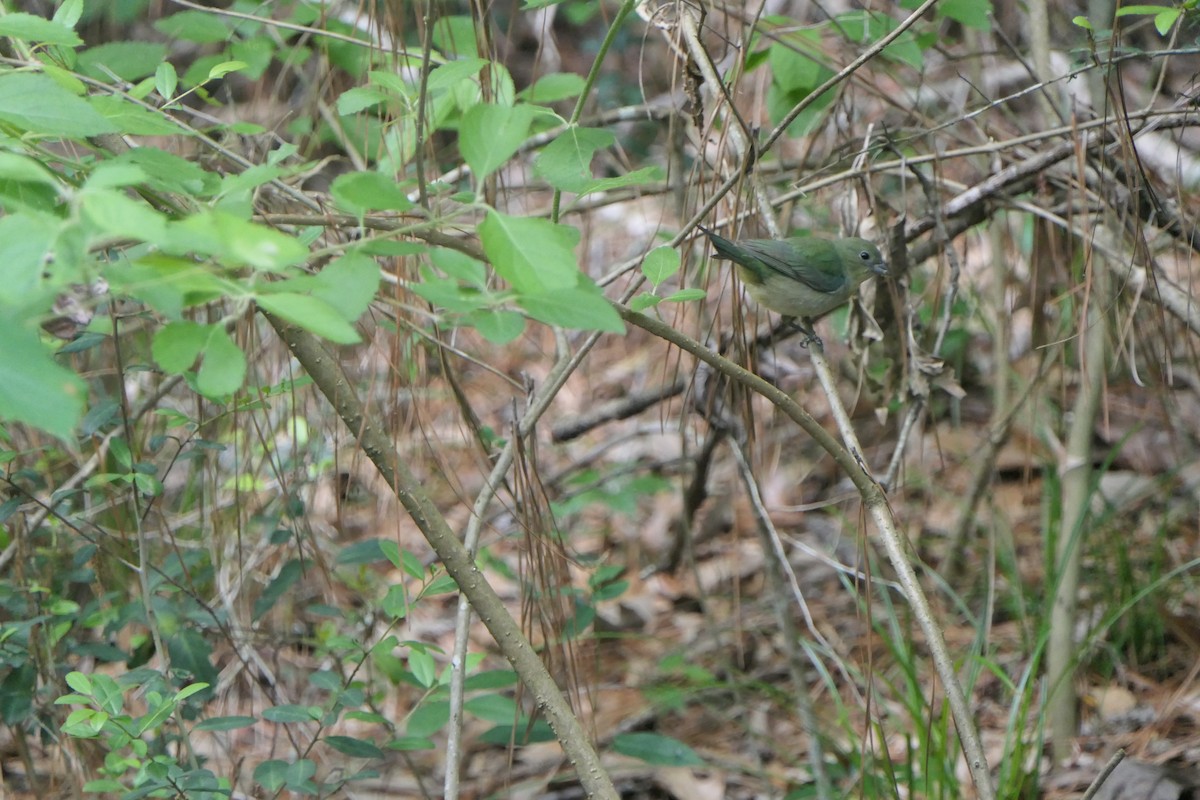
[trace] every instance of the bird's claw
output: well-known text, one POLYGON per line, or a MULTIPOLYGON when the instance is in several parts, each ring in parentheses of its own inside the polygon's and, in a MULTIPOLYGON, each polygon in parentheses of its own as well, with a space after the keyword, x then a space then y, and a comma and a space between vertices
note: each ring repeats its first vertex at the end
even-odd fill
POLYGON ((816 346, 823 349, 823 341, 815 332, 812 320, 807 318, 802 319, 795 317, 789 316, 785 318, 785 322, 803 334, 805 338, 800 342, 800 346, 806 349, 815 342, 816 346))

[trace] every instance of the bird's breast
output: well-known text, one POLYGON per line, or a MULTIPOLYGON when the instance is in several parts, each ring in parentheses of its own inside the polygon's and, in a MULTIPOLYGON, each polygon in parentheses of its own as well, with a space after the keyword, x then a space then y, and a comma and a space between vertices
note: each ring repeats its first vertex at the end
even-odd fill
POLYGON ((847 301, 851 293, 850 286, 845 286, 832 293, 818 291, 798 280, 779 275, 773 275, 756 283, 749 281, 745 282, 747 291, 756 302, 770 309, 786 316, 805 317, 818 317, 839 306, 847 301))

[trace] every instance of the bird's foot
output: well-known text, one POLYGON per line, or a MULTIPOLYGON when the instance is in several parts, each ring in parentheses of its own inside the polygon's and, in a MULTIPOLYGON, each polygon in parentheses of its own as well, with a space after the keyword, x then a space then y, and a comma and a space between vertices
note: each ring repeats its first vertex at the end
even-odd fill
POLYGON ((805 338, 801 341, 800 346, 806 348, 813 344, 823 349, 823 343, 821 339, 815 332, 812 318, 799 318, 790 316, 783 318, 785 322, 794 327, 803 334, 805 338))

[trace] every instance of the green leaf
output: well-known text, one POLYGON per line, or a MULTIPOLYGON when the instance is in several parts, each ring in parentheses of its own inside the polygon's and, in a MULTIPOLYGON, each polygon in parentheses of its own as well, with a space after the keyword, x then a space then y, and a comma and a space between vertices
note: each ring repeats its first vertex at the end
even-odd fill
POLYGON ((60 194, 53 187, 41 182, 24 182, 0 178, 0 209, 6 213, 23 212, 42 212, 48 215, 57 214, 60 208, 60 194))
POLYGON ((230 31, 218 15, 198 10, 184 10, 158 20, 153 25, 159 31, 170 37, 198 43, 213 43, 226 41, 230 36, 230 31))
POLYGON ((1169 8, 1169 6, 1141 4, 1123 6, 1116 11, 1116 16, 1119 17, 1135 15, 1155 15, 1169 8))
POLYGON ((87 674, 76 671, 72 671, 67 674, 64 679, 67 685, 77 693, 90 697, 93 692, 92 682, 87 674))
POLYGON ((422 598, 434 596, 440 594, 445 594, 458 591, 458 584, 452 577, 447 574, 440 574, 433 578, 433 580, 421 590, 420 597, 422 598))
POLYGON ((498 309, 480 309, 467 314, 464 319, 465 323, 476 329, 486 339, 493 344, 500 345, 506 344, 516 339, 523 333, 525 326, 525 320, 523 316, 515 312, 498 309))
POLYGON ((406 729, 406 734, 411 737, 426 737, 431 736, 445 726, 449 719, 449 703, 445 701, 427 701, 422 703, 409 714, 406 729))
POLYGON ((231 57, 247 65, 240 72, 247 80, 257 81, 263 76, 274 58, 277 49, 273 41, 268 37, 264 35, 246 39, 234 40, 230 45, 229 50, 231 57))
POLYGON ((49 313, 56 289, 74 281, 71 275, 46 275, 47 256, 52 251, 59 232, 58 223, 51 218, 38 214, 15 213, 0 217, 0 306, 6 318, 12 319, 19 308, 29 315, 49 313))
POLYGON ((490 689, 498 689, 513 686, 519 681, 515 671, 504 669, 498 670, 486 670, 467 677, 464 686, 465 690, 470 691, 490 689))
POLYGON ((685 302, 705 299, 707 295, 703 290, 697 288, 681 289, 664 298, 665 300, 673 302, 685 302))
POLYGON ((109 42, 92 47, 80 53, 78 57, 77 67, 80 72, 99 80, 109 82, 115 78, 132 83, 155 73, 158 67, 166 58, 166 48, 163 44, 140 41, 109 42))
POLYGON ((240 716, 234 715, 232 716, 211 717, 202 721, 195 726, 194 730, 211 731, 223 731, 234 730, 249 727, 257 723, 257 719, 252 716, 240 716))
POLYGON ((118 96, 109 96, 100 95, 89 98, 90 105, 121 132, 134 135, 153 136, 191 135, 192 131, 175 123, 168 117, 141 107, 118 96))
POLYGON ((480 290, 486 290, 486 268, 483 263, 461 252, 447 248, 435 248, 430 251, 430 260, 436 267, 449 276, 464 281, 480 290))
POLYGON ((355 321, 366 311, 377 292, 381 279, 380 267, 375 260, 358 252, 350 252, 325 266, 314 278, 313 296, 329 304, 347 321, 355 321))
POLYGON ((780 43, 774 44, 768 48, 768 60, 770 64, 773 83, 786 92, 801 92, 806 95, 830 75, 829 70, 821 63, 819 46, 821 33, 818 29, 792 32, 784 35, 780 43))
POLYGON ((320 720, 324 713, 319 706, 307 706, 291 704, 284 704, 265 709, 262 714, 263 718, 269 721, 283 723, 305 723, 320 720))
POLYGON ((658 733, 638 733, 618 734, 612 741, 613 748, 619 753, 639 759, 647 763, 662 766, 703 766, 705 762, 687 745, 673 738, 658 733))
POLYGON ((370 210, 385 210, 406 211, 412 209, 414 205, 393 179, 375 172, 355 172, 339 175, 333 182, 329 191, 338 205, 352 214, 361 214, 370 210))
POLYGON ((374 538, 349 544, 338 553, 335 563, 340 566, 350 566, 377 563, 388 559, 381 548, 380 539, 374 538))
POLYGON ((631 298, 628 304, 630 309, 636 312, 640 312, 657 305, 662 302, 662 298, 648 293, 643 293, 631 298))
POLYGON ((944 0, 937 5, 937 12, 945 18, 954 20, 967 27, 984 32, 990 31, 990 23, 992 11, 992 3, 988 0, 944 0))
POLYGON ((511 216, 495 211, 490 211, 477 229, 484 249, 496 271, 518 291, 532 293, 572 287, 578 284, 580 275, 574 251, 579 239, 579 231, 571 227, 536 218, 511 216))
POLYGON ((209 82, 223 77, 227 74, 243 70, 248 66, 245 62, 234 60, 223 61, 210 67, 207 78, 209 82))
POLYGON ((324 737, 324 742, 342 754, 357 758, 382 758, 384 754, 382 750, 371 742, 361 739, 345 736, 332 735, 324 737))
POLYGON ((147 174, 150 187, 161 191, 181 193, 194 196, 203 197, 213 194, 219 186, 219 176, 205 170, 194 163, 180 157, 152 147, 136 147, 109 161, 109 163, 129 163, 137 166, 147 174))
POLYGON ((288 762, 280 760, 269 760, 261 762, 253 771, 253 780, 269 792, 276 793, 283 789, 287 779, 288 762))
POLYGON ((209 688, 209 684, 201 682, 197 682, 188 685, 179 690, 175 695, 174 700, 180 702, 209 688))
POLYGON ((159 244, 166 236, 167 222, 164 216, 145 203, 133 200, 121 192, 107 189, 89 190, 82 193, 82 209, 85 217, 103 234, 159 244))
POLYGON ((519 711, 513 698, 498 694, 490 693, 477 697, 471 698, 464 703, 464 709, 483 720, 495 723, 511 723, 523 716, 519 711))
POLYGON ((403 584, 391 584, 379 605, 380 609, 389 616, 397 620, 407 618, 410 608, 410 602, 403 584))
POLYGON ((555 740, 555 734, 546 721, 541 719, 535 720, 531 726, 527 719, 523 719, 515 726, 510 724, 498 725, 486 731, 478 737, 481 743, 507 747, 511 741, 521 746, 555 740))
POLYGON ((209 338, 211 326, 199 324, 189 320, 169 322, 156 333, 151 346, 152 355, 161 368, 169 374, 181 374, 191 368, 203 350, 209 338))
POLYGON ((576 191, 579 197, 595 192, 608 191, 629 186, 645 185, 662 180, 664 174, 661 168, 657 166, 650 166, 619 176, 609 178, 595 179, 579 187, 576 191))
POLYGON ((354 87, 341 94, 338 98, 336 105, 338 116, 349 116, 372 107, 389 102, 393 97, 386 92, 376 87, 369 86, 365 87, 354 87))
POLYGON ((1155 16, 1155 26, 1160 35, 1164 37, 1168 35, 1171 29, 1182 15, 1182 9, 1174 8, 1170 8, 1164 10, 1155 16))
POLYGON ((106 265, 103 274, 113 288, 126 293, 146 303, 172 319, 179 319, 184 308, 208 302, 229 293, 228 284, 212 274, 207 267, 190 259, 153 254, 131 262, 113 261, 106 265))
POLYGON ((129 470, 132 465, 132 455, 129 449, 129 445, 123 438, 117 437, 110 442, 110 453, 117 464, 124 470, 129 470))
POLYGON ((72 28, 57 21, 48 20, 28 13, 17 12, 7 14, 0 19, 0 35, 29 42, 39 42, 47 44, 74 47, 83 45, 83 41, 72 28))
MULTIPOLYGON (((838 16, 837 21, 849 39, 860 42, 876 42, 896 28, 900 24, 897 20, 885 14, 877 14, 864 11, 852 11, 838 16)), ((884 49, 882 55, 920 71, 924 66, 924 57, 922 49, 911 31, 906 31, 884 49)))
POLYGON ((420 686, 427 688, 433 686, 436 681, 436 669, 434 660, 430 654, 421 650, 413 650, 409 653, 408 660, 409 668, 420 686))
POLYGON ((144 182, 147 178, 146 173, 138 166, 126 162, 106 161, 98 164, 88 177, 84 184, 84 190, 108 189, 132 186, 144 182))
POLYGON ((461 153, 471 169, 477 181, 481 181, 506 162, 526 140, 533 117, 533 109, 527 105, 508 106, 480 103, 468 108, 459 126, 459 145, 461 153))
POLYGON ((284 171, 280 166, 268 163, 254 165, 234 174, 222 178, 218 195, 223 198, 225 208, 240 217, 249 215, 251 192, 256 188, 280 177, 284 171))
POLYGON ((138 719, 132 730, 134 735, 140 736, 146 732, 158 729, 166 719, 170 718, 176 708, 176 704, 172 702, 161 702, 156 705, 152 703, 148 713, 138 719))
POLYGON ((397 568, 401 568, 402 563, 401 552, 398 544, 394 541, 390 539, 381 539, 376 540, 381 551, 388 560, 397 568))
POLYGON ((173 635, 165 639, 173 670, 183 670, 190 673, 197 680, 214 685, 218 679, 218 673, 211 661, 212 647, 202 634, 192 629, 182 629, 173 635))
POLYGON ((413 553, 409 550, 404 550, 401 555, 402 561, 402 568, 405 573, 416 580, 423 580, 424 576, 424 566, 421 560, 413 553))
POLYGON ((288 593, 304 574, 304 568, 300 559, 292 559, 285 563, 276 576, 263 590, 259 597, 255 600, 252 612, 252 621, 258 621, 261 616, 271 609, 280 598, 288 593))
POLYGON ((119 715, 123 709, 123 692, 116 680, 105 674, 94 674, 92 678, 93 689, 92 696, 94 702, 111 715, 119 715))
POLYGON ((109 719, 109 715, 102 712, 98 712, 91 709, 80 709, 72 712, 62 726, 62 731, 69 736, 86 739, 97 737, 103 729, 109 719))
POLYGON ((39 340, 38 335, 22 324, 5 323, 4 346, 0 348, 0 418, 25 423, 66 440, 82 418, 87 394, 86 384, 72 371, 58 364, 39 340))
POLYGON ((168 237, 162 249, 178 254, 190 252, 220 257, 227 267, 245 266, 264 271, 278 271, 303 261, 308 255, 308 249, 294 238, 265 226, 251 223, 219 210, 195 214, 168 226, 168 237))
POLYGON ((53 16, 53 21, 72 29, 77 25, 82 15, 83 9, 83 0, 65 0, 55 12, 53 16))
POLYGON ((559 289, 533 294, 522 294, 517 299, 518 304, 532 317, 548 324, 573 329, 596 330, 623 334, 625 330, 623 322, 617 312, 598 290, 592 287, 581 286, 573 288, 559 289))
POLYGON ((481 69, 491 63, 486 60, 473 56, 458 59, 439 65, 430 72, 428 80, 427 90, 433 92, 449 90, 464 80, 478 75, 481 69))
POLYGON ((58 188, 59 184, 58 177, 40 162, 18 154, 6 152, 0 152, 0 178, 20 182, 26 182, 43 184, 58 188))
POLYGON ((412 292, 435 306, 459 313, 468 313, 479 309, 489 301, 487 297, 474 288, 464 286, 454 280, 432 276, 418 283, 412 284, 408 287, 412 292))
POLYGON ((586 88, 586 81, 582 76, 572 73, 554 73, 539 77, 532 86, 528 87, 517 94, 517 99, 532 103, 550 103, 576 97, 586 88))
POLYGON ((607 130, 572 126, 562 133, 541 152, 534 164, 534 172, 545 179, 555 188, 565 191, 577 192, 593 179, 590 165, 596 151, 611 146, 615 141, 615 136, 607 130))
POLYGON ((317 788, 310 779, 316 772, 316 763, 309 759, 302 759, 288 766, 285 785, 294 792, 306 794, 317 794, 317 788))
POLYGON ((407 751, 428 750, 436 749, 433 741, 427 737, 407 736, 402 736, 391 740, 386 744, 389 750, 407 751))
MULTIPOLYGON (((806 135, 816 129, 837 96, 837 89, 831 89, 822 94, 805 109, 787 128, 789 135, 798 137, 806 135)), ((789 93, 782 90, 773 82, 767 91, 767 104, 768 112, 773 123, 778 123, 798 103, 809 95, 808 91, 789 93)))
POLYGON ((340 344, 351 344, 361 341, 357 331, 333 306, 321 299, 308 295, 293 293, 258 293, 255 300, 262 308, 279 317, 333 342, 340 344))
POLYGON ((178 85, 178 76, 174 66, 169 62, 165 61, 157 67, 155 74, 155 87, 159 94, 163 99, 168 101, 173 99, 178 85))
POLYGON ((209 338, 204 351, 204 359, 196 377, 196 388, 201 394, 213 399, 219 399, 240 389, 244 381, 247 365, 245 356, 221 326, 215 324, 211 329, 209 338))
POLYGON ((9 73, 0 77, 0 119, 24 130, 34 133, 73 137, 91 136, 115 131, 114 125, 90 106, 86 101, 70 93, 53 80, 45 76, 26 73, 9 73))
POLYGON ((437 19, 433 25, 432 38, 433 43, 442 53, 472 57, 477 56, 478 52, 476 41, 474 20, 470 16, 460 15, 447 15, 437 19))
POLYGON ((681 264, 679 252, 673 248, 664 245, 654 249, 644 257, 641 269, 646 278, 656 287, 679 271, 681 264))

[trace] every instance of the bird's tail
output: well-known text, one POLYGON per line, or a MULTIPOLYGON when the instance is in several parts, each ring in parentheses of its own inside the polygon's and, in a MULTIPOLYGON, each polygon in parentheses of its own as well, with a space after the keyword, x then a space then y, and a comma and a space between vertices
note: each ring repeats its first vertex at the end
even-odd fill
POLYGON ((716 250, 714 257, 722 259, 740 262, 744 259, 744 253, 741 247, 740 247, 733 242, 721 236, 702 226, 696 226, 706 235, 716 250))

